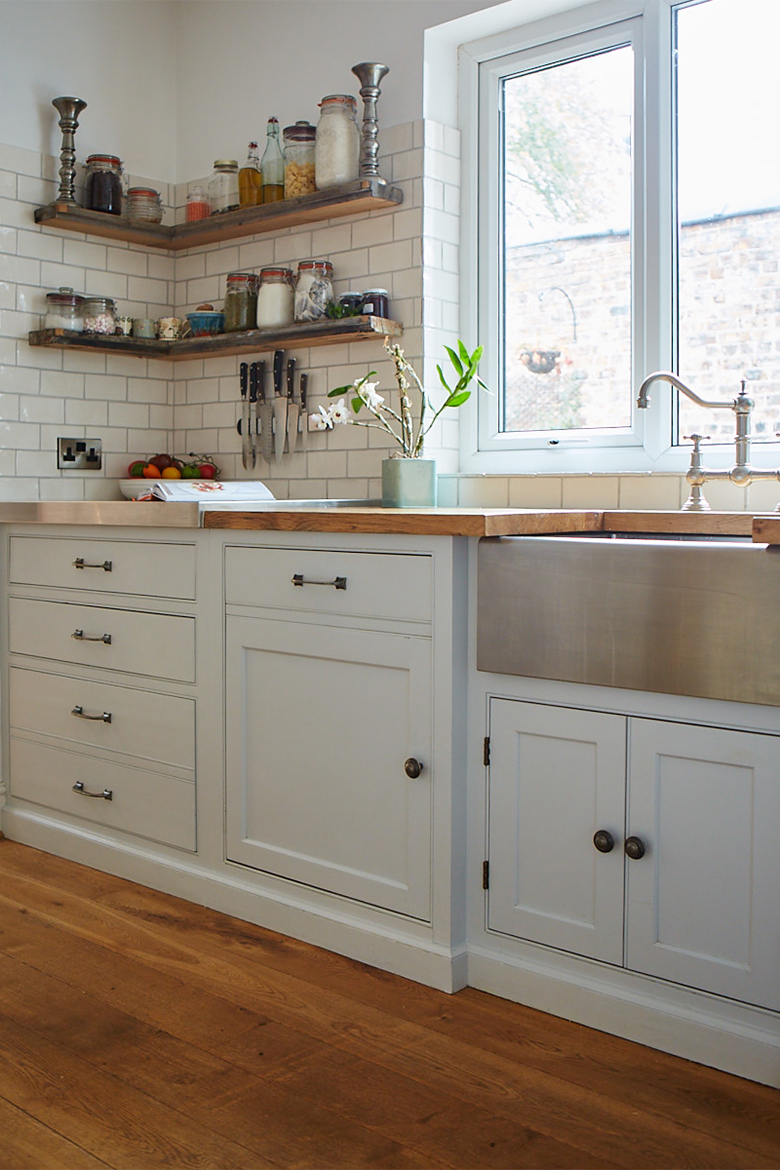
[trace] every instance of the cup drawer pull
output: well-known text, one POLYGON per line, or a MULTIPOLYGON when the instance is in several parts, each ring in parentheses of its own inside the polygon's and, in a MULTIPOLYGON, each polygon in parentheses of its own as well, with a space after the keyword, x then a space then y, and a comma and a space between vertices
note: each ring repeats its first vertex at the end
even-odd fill
POLYGON ((103 799, 111 801, 113 798, 112 790, 104 788, 102 792, 91 792, 86 789, 82 781, 77 781, 73 786, 72 790, 81 795, 92 798, 103 799))
POLYGON ((101 642, 107 644, 111 644, 112 640, 112 636, 109 634, 94 636, 85 635, 83 630, 77 629, 71 635, 72 638, 76 640, 96 642, 101 642))
POLYGON ((338 590, 346 590, 347 586, 347 578, 338 576, 332 580, 328 580, 314 579, 310 578, 306 579, 303 574, 295 573, 291 579, 294 586, 314 585, 331 586, 338 590))
POLYGON ((87 714, 79 704, 72 709, 71 714, 76 717, 87 720, 96 721, 101 721, 105 723, 112 723, 112 713, 104 711, 102 714, 87 714))
POLYGON ((74 560, 73 565, 77 569, 82 570, 86 568, 95 568, 104 570, 106 572, 112 572, 112 560, 106 560, 101 563, 94 563, 86 562, 83 558, 79 557, 74 560))

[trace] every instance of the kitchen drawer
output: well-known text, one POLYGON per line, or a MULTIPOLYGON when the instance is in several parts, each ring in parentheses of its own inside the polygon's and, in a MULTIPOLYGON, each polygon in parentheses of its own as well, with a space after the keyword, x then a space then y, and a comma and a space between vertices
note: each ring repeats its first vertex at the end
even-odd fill
POLYGON ((193 700, 105 683, 50 674, 14 667, 9 670, 10 727, 72 741, 74 746, 83 745, 102 748, 193 771, 195 764, 195 705, 193 700))
POLYGON ((226 553, 226 601, 230 604, 406 621, 430 621, 432 614, 432 565, 430 556, 424 555, 331 551, 327 550, 230 547, 226 553), (302 577, 303 585, 293 584, 294 576, 302 577), (335 581, 344 584, 337 589, 335 581))
POLYGON ((153 597, 190 600, 195 598, 195 546, 191 544, 170 544, 125 540, 105 540, 15 535, 10 540, 9 581, 13 584, 34 585, 153 597))
POLYGON ((9 648, 11 652, 81 665, 92 666, 190 683, 195 680, 195 625, 194 618, 67 603, 9 598, 9 648), (72 637, 79 630, 84 639, 72 637))
POLYGON ((113 763, 87 755, 51 747, 16 736, 10 736, 10 789, 12 797, 72 815, 86 821, 120 830, 158 842, 193 851, 196 847, 195 782, 181 780, 145 769, 113 763), (82 783, 87 791, 102 794, 105 789, 111 792, 111 799, 87 796, 72 789, 77 782, 82 783))

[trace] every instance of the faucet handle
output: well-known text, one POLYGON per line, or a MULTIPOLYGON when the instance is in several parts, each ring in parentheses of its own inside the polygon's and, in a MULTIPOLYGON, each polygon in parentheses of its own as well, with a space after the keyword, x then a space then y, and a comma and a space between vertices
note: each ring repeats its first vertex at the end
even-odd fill
POLYGON ((711 437, 695 433, 690 434, 692 435, 683 436, 684 441, 692 441, 694 445, 694 453, 699 451, 701 441, 708 441, 711 437))

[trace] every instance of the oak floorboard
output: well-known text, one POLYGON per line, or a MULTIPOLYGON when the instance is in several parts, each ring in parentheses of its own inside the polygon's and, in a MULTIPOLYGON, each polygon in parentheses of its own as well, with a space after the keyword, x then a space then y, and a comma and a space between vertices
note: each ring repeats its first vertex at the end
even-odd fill
POLYGON ((31 1167, 44 1167, 48 1170, 104 1170, 108 1163, 93 1156, 26 1112, 0 1097, 0 1165, 3 1170, 27 1170, 31 1167))
MULTIPOLYGON (((174 977, 202 994, 206 990, 235 1006, 259 1012, 317 1042, 314 1061, 323 1060, 323 1045, 334 1050, 340 1060, 360 1058, 372 1066, 492 1112, 497 1117, 556 1140, 560 1139, 593 1157, 622 1166, 629 1148, 633 1166, 779 1166, 780 1158, 758 1154, 687 1128, 683 1119, 648 1114, 636 1101, 630 1104, 611 1099, 610 1094, 567 1083, 561 1076, 522 1067, 523 1044, 514 1044, 514 1057, 492 1053, 482 1044, 435 1033, 432 1029, 303 978, 271 969, 258 960, 269 946, 266 931, 117 879, 101 888, 98 905, 85 893, 71 894, 67 887, 68 863, 62 862, 57 889, 48 888, 31 865, 32 877, 12 866, 3 871, 4 844, 0 857, 2 912, 0 920, 23 911, 57 934, 89 942, 148 968, 149 972, 174 977)), ((324 953, 308 947, 311 970, 320 971, 324 953)), ((440 996, 448 1013, 457 1012, 458 997, 440 996)), ((678 1065, 694 1076, 698 1068, 679 1060, 678 1065)), ((518 1005, 502 1004, 509 1018, 518 1005)), ((648 1050, 628 1045, 637 1051, 639 1063, 648 1050)), ((414 998, 417 988, 402 981, 414 998)), ((20 955, 18 941, 10 949, 20 955)))

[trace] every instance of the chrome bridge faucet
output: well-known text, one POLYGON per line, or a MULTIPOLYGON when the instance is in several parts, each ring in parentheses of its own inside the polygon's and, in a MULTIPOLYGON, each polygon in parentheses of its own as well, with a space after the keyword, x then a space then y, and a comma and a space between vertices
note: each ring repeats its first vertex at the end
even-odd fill
MULTIPOLYGON (((692 459, 685 477, 691 488, 691 494, 681 509, 700 512, 712 510, 703 495, 702 486, 708 480, 728 480, 738 486, 746 487, 756 480, 771 480, 780 481, 780 470, 756 469, 750 467, 750 419, 755 403, 746 393, 746 382, 742 379, 740 393, 732 402, 706 401, 687 386, 673 372, 657 371, 646 377, 639 388, 637 403, 639 409, 647 408, 649 386, 656 380, 666 381, 698 405, 710 409, 731 409, 736 415, 736 432, 735 436, 736 464, 730 469, 706 469, 702 466, 700 444, 702 440, 710 437, 694 434, 684 437, 693 441, 692 459)), ((780 502, 775 509, 780 510, 780 502)))

